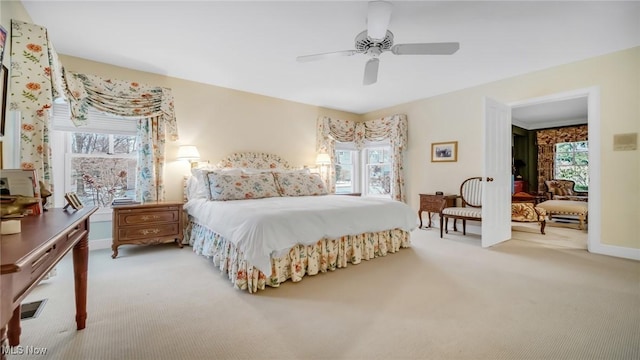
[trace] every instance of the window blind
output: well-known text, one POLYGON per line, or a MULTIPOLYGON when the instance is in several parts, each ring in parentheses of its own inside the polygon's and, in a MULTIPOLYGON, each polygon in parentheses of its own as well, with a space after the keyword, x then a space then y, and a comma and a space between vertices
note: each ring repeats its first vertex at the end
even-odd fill
POLYGON ((69 103, 54 103, 52 109, 52 117, 51 121, 53 130, 72 132, 97 133, 104 133, 122 135, 135 135, 136 131, 137 119, 133 118, 124 118, 113 115, 106 114, 90 108, 88 114, 89 120, 87 126, 76 126, 71 120, 69 103))

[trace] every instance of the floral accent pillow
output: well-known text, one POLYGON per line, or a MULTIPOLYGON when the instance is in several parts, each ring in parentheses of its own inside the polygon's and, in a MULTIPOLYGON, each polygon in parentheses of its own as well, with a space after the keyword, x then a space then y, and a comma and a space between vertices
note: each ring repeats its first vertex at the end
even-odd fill
POLYGON ((191 168, 192 177, 196 180, 192 183, 195 183, 195 190, 191 193, 193 198, 205 198, 210 199, 208 173, 214 173, 230 175, 241 175, 242 173, 241 169, 235 168, 229 168, 221 169, 204 167, 202 168, 191 168))
POLYGON ((274 173, 280 192, 281 196, 305 196, 326 195, 328 192, 324 183, 318 174, 314 173, 292 172, 285 173, 274 173))
POLYGON ((209 172, 207 176, 209 184, 209 200, 231 200, 254 199, 280 196, 272 173, 250 174, 228 174, 216 172, 209 172))

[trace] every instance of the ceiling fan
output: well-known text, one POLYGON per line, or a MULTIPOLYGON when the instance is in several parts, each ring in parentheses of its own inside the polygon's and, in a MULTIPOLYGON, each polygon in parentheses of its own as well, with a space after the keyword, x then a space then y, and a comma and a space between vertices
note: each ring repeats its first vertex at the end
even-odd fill
POLYGON ((393 44, 394 37, 392 32, 388 30, 392 9, 392 4, 385 1, 371 1, 368 5, 367 29, 358 34, 355 38, 355 49, 301 56, 296 57, 297 62, 305 62, 343 56, 351 56, 359 53, 368 55, 370 57, 365 66, 363 84, 368 85, 376 83, 378 74, 379 60, 379 56, 384 52, 390 51, 395 55, 450 55, 456 52, 459 48, 459 42, 427 43, 393 44))

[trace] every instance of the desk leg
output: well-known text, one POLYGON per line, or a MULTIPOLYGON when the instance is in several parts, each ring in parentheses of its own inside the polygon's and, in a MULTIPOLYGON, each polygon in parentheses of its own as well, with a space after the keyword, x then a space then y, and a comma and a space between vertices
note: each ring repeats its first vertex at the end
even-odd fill
POLYGON ((1 346, 0 352, 0 360, 5 360, 6 358, 5 351, 1 349, 8 347, 6 330, 7 332, 7 326, 4 326, 0 328, 0 348, 1 346))
POLYGON ((88 234, 85 234, 81 240, 73 247, 73 262, 75 286, 76 312, 76 316, 77 330, 81 330, 85 328, 87 315, 86 309, 87 289, 88 259, 88 234))
POLYGON ((21 328, 20 324, 21 310, 21 305, 18 305, 14 310, 11 319, 9 320, 7 333, 9 342, 9 346, 18 346, 20 342, 21 328))

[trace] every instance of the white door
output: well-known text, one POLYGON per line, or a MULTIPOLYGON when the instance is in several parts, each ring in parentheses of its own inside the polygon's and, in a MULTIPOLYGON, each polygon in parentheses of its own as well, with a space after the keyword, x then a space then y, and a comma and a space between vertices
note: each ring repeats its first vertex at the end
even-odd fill
POLYGON ((485 97, 484 132, 484 167, 482 201, 482 235, 481 239, 482 247, 489 247, 511 238, 511 159, 512 155, 511 144, 512 131, 511 126, 511 108, 506 105, 485 97))

